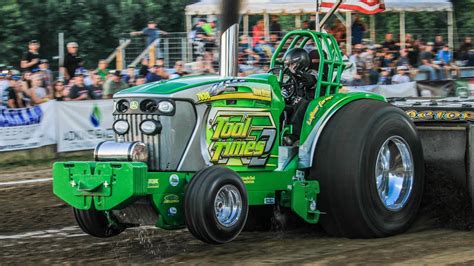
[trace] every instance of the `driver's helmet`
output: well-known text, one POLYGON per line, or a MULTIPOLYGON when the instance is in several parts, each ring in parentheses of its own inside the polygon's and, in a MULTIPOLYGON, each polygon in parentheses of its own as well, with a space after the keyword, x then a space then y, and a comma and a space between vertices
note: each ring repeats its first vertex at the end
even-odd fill
POLYGON ((305 49, 301 48, 294 48, 289 50, 285 53, 285 54, 283 58, 284 64, 284 66, 294 72, 298 70, 301 71, 306 71, 312 62, 308 53, 305 49))

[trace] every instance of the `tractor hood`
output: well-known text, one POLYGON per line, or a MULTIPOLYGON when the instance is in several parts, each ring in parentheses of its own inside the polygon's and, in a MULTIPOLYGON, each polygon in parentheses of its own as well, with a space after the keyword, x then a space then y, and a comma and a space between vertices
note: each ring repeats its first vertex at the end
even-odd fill
MULTIPOLYGON (((278 82, 275 76, 271 74, 258 74, 245 77, 223 77, 215 75, 193 76, 186 77, 169 80, 150 83, 130 88, 114 94, 114 98, 118 99, 142 97, 150 97, 178 99, 186 99, 196 103, 203 101, 198 96, 204 92, 209 92, 211 96, 221 94, 226 87, 247 87, 241 92, 252 93, 253 90, 262 88, 271 91, 271 87, 275 88, 279 87, 278 82)), ((238 93, 243 97, 245 94, 238 93)))
POLYGON ((135 94, 145 94, 168 95, 173 94, 189 89, 207 85, 221 82, 230 79, 228 78, 223 78, 219 76, 215 75, 206 75, 202 76, 191 76, 180 78, 149 83, 134 87, 121 91, 113 96, 121 98, 126 95, 135 94))

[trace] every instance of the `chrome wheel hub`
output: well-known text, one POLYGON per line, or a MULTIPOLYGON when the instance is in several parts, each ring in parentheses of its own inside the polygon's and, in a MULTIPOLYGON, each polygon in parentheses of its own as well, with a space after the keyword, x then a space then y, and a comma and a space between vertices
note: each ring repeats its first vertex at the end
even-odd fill
POLYGON ((406 141, 402 137, 396 136, 392 136, 383 143, 378 153, 375 169, 376 184, 379 197, 384 206, 389 210, 394 211, 399 211, 404 207, 411 195, 413 186, 414 176, 414 166, 413 159, 410 148, 406 141))
POLYGON ((217 220, 222 226, 226 227, 230 227, 234 225, 240 218, 242 211, 242 199, 239 190, 233 185, 225 185, 218 191, 216 197, 214 201, 214 210, 217 220))

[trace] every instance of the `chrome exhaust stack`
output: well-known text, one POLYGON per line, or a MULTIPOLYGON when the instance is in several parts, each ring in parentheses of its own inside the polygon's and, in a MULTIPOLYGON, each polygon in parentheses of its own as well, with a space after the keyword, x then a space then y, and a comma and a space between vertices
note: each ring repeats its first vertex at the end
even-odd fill
POLYGON ((222 0, 221 13, 221 24, 220 31, 221 29, 220 44, 220 76, 225 77, 234 77, 238 75, 238 49, 239 19, 239 15, 240 1, 236 0, 222 0))

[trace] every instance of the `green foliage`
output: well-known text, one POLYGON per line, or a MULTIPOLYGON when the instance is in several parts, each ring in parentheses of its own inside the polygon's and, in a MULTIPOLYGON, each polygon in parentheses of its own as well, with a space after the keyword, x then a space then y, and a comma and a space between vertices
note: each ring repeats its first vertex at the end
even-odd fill
MULTIPOLYGON (((185 30, 184 10, 186 5, 196 2, 198 0, 2 0, 0 7, 0 62, 18 66, 22 52, 26 51, 27 42, 32 39, 38 39, 41 43, 41 54, 53 63, 52 68, 57 67, 52 57, 58 55, 58 32, 64 32, 66 41, 77 41, 80 46, 80 53, 84 56, 87 67, 95 67, 98 59, 106 57, 118 45, 120 34, 140 30, 146 26, 147 21, 151 19, 156 20, 160 29, 171 32, 181 32, 185 30)), ((430 39, 437 34, 446 34, 446 14, 441 12, 431 13, 406 13, 407 31, 425 39, 430 39)), ((457 30, 460 33, 470 30, 474 24, 474 17, 472 13, 474 9, 474 0, 453 0, 457 30)), ((385 32, 392 32, 397 36, 399 25, 399 15, 394 13, 377 14, 376 20, 378 40, 382 39, 385 32)), ((290 30, 294 23, 293 16, 287 16, 280 19, 284 30, 290 30)), ((260 16, 251 16, 251 26, 260 16)), ((370 20, 365 16, 366 24, 370 20)))
MULTIPOLYGON (((0 51, 0 63, 6 63, 18 66, 20 61, 21 54, 27 50, 27 41, 37 38, 41 43, 40 53, 51 61, 52 57, 58 55, 58 32, 64 32, 66 42, 75 41, 79 43, 80 54, 85 57, 86 67, 95 67, 98 59, 107 57, 119 43, 119 38, 121 34, 140 30, 146 27, 147 21, 152 19, 158 22, 158 27, 163 30, 171 32, 184 31, 184 10, 186 5, 197 1, 194 0, 70 0, 3 0, 0 6, 0 42, 2 43, 0 51)), ((58 64, 53 61, 52 68, 58 64)))

